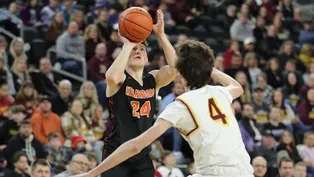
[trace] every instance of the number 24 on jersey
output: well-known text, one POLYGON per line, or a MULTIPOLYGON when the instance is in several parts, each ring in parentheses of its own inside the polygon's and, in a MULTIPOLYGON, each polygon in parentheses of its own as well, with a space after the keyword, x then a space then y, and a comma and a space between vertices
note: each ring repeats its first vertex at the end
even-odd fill
POLYGON ((133 107, 132 113, 134 118, 135 117, 140 118, 141 116, 145 116, 149 117, 150 115, 151 110, 151 106, 150 101, 147 101, 142 105, 141 106, 139 101, 131 101, 132 109, 133 107))

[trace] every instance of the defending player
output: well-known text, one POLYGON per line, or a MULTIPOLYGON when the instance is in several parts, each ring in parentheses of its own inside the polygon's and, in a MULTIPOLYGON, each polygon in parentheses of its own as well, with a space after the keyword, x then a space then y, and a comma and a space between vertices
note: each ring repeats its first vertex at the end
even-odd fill
POLYGON ((182 77, 182 82, 186 85, 187 92, 180 96, 161 113, 154 126, 136 138, 125 143, 93 170, 78 177, 93 177, 113 167, 131 157, 139 153, 161 135, 169 128, 173 126, 180 130, 183 137, 187 140, 194 152, 197 173, 192 177, 216 177, 220 176, 227 177, 253 177, 253 169, 250 163, 250 158, 245 149, 241 136, 237 121, 233 113, 231 106, 231 102, 242 94, 243 90, 240 84, 232 78, 214 68, 214 57, 210 48, 203 43, 195 41, 187 41, 178 48, 177 53, 178 57, 176 66, 182 77), (224 86, 211 86, 207 85, 210 77, 224 86))
MULTIPOLYGON (((162 11, 158 10, 158 23, 153 28, 161 43, 168 65, 157 71, 153 71, 143 77, 144 66, 148 61, 145 44, 141 43, 133 43, 122 37, 124 44, 121 52, 112 65, 108 70, 106 74, 107 85, 106 94, 108 98, 110 117, 110 127, 104 141, 104 151, 103 158, 107 157, 123 143, 140 135, 153 125, 153 119, 155 108, 156 95, 159 89, 173 81, 177 74, 175 66, 176 53, 174 49, 164 33, 164 24, 162 11)), ((114 168, 101 175, 108 177, 146 177, 153 176, 154 170, 149 154, 151 150, 148 146, 140 153, 134 157, 114 168)))

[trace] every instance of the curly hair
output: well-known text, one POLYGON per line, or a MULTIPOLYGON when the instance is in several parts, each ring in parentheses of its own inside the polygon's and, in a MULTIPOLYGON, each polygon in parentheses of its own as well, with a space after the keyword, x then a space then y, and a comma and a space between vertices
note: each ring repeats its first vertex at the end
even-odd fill
POLYGON ((188 40, 182 44, 177 48, 177 54, 178 58, 176 62, 176 67, 180 73, 187 82, 187 86, 191 89, 195 89, 200 88, 209 83, 212 71, 214 66, 215 58, 212 49, 204 43, 192 40, 188 40))

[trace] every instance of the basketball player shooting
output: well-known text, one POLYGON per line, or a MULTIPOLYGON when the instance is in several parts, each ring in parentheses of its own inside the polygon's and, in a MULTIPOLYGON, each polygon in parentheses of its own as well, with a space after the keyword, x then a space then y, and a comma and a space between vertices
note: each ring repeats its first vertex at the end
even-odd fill
MULTIPOLYGON (((121 37, 124 44, 122 50, 106 73, 106 79, 107 83, 106 94, 108 98, 109 111, 110 115, 110 126, 105 134, 103 158, 106 159, 112 153, 122 144, 131 139, 135 138, 148 129, 153 125, 155 108, 156 96, 160 88, 167 85, 174 80, 177 74, 175 66, 176 54, 175 50, 167 38, 164 32, 163 12, 159 9, 157 13, 158 19, 157 24, 153 26, 153 30, 160 40, 168 65, 163 67, 159 70, 152 71, 148 74, 143 76, 144 67, 148 60, 146 49, 144 42, 137 43, 131 42, 125 37, 121 37)), ((110 177, 149 177, 154 175, 154 170, 152 162, 149 156, 151 149, 148 146, 139 153, 125 162, 108 171, 104 172, 101 176, 110 177)))
POLYGON ((100 164, 96 168, 85 174, 76 176, 77 177, 94 177, 99 174, 112 168, 135 155, 141 153, 144 148, 148 146, 168 129, 173 126, 179 130, 194 152, 194 158, 196 166, 196 173, 191 177, 253 177, 253 169, 250 163, 250 158, 245 149, 237 121, 234 115, 231 106, 232 101, 243 93, 242 87, 239 83, 229 76, 212 67, 215 60, 211 49, 203 43, 195 41, 187 41, 177 49, 177 58, 176 67, 181 76, 187 92, 179 97, 162 112, 153 126, 139 136, 123 144, 100 164), (210 77, 221 84, 223 86, 215 86, 207 85, 210 79, 210 77))

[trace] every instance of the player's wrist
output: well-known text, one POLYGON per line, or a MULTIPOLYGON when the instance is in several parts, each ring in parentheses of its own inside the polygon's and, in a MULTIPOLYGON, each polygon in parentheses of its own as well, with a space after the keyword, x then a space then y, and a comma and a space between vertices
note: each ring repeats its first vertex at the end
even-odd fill
POLYGON ((162 39, 163 38, 167 38, 166 34, 163 32, 159 34, 157 34, 158 39, 159 38, 162 39))

